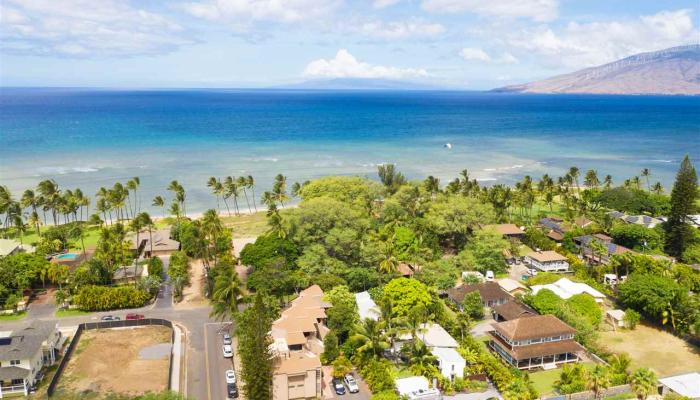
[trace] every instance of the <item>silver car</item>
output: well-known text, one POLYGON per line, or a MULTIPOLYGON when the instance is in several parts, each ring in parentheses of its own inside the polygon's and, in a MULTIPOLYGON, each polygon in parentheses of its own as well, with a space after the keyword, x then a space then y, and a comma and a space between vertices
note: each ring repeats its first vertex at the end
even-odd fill
POLYGON ((347 374, 344 378, 344 382, 347 387, 349 392, 352 393, 358 393, 360 389, 358 384, 353 375, 349 374, 347 374))

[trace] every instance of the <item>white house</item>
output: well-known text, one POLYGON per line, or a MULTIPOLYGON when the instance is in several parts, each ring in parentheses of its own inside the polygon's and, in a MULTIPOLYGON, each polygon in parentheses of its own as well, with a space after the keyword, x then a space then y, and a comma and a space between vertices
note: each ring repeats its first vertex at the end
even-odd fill
MULTIPOLYGON (((463 378, 466 362, 456 350, 459 346, 456 340, 441 326, 434 323, 422 324, 421 329, 417 332, 417 337, 430 349, 432 354, 437 358, 439 368, 443 376, 452 380, 456 377, 463 378)), ((399 340, 404 341, 410 340, 410 334, 399 335, 399 340)), ((401 342, 399 346, 404 345, 401 342)))
POLYGON ((548 289, 555 293, 559 297, 563 299, 567 299, 577 294, 586 293, 592 296, 599 303, 603 302, 606 296, 602 293, 584 283, 570 281, 568 278, 562 278, 552 284, 538 285, 533 285, 531 289, 534 296, 542 289, 548 289))
POLYGON ((395 380, 395 386, 400 397, 409 399, 410 400, 439 400, 443 398, 439 390, 435 388, 431 388, 427 379, 422 376, 414 376, 412 377, 404 378, 395 380))
POLYGON ((700 399, 700 372, 693 372, 659 379, 662 386, 662 395, 666 395, 670 393, 674 393, 695 400, 700 399))
POLYGON ((457 377, 463 378, 466 365, 466 361, 454 348, 442 347, 434 347, 430 349, 432 353, 438 360, 438 366, 442 375, 452 380, 457 377))
POLYGON ((527 254, 524 258, 524 262, 533 268, 545 272, 564 272, 569 271, 569 264, 566 257, 554 251, 538 251, 527 254))
POLYGON ((24 394, 26 397, 38 382, 38 376, 43 367, 51 365, 55 363, 58 353, 64 341, 56 323, 54 322, 36 320, 29 325, 13 331, 8 335, 0 338, 0 398, 10 395, 24 394))
POLYGON ((370 294, 366 291, 358 293, 355 294, 356 303, 358 308, 358 313, 361 320, 367 319, 378 320, 381 314, 379 308, 375 302, 371 299, 370 294))

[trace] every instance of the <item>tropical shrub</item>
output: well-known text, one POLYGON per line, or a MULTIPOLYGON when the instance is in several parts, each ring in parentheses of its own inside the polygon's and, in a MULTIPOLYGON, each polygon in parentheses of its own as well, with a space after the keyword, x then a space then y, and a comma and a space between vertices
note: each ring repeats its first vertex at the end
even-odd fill
POLYGON ((80 310, 87 311, 102 311, 126 308, 136 308, 144 306, 151 297, 149 293, 144 290, 136 288, 135 286, 118 286, 112 287, 89 285, 81 287, 73 298, 73 304, 77 305, 80 310))
POLYGON ((632 330, 636 328, 641 319, 641 315, 636 311, 630 308, 625 311, 625 313, 623 319, 624 323, 627 328, 632 330))

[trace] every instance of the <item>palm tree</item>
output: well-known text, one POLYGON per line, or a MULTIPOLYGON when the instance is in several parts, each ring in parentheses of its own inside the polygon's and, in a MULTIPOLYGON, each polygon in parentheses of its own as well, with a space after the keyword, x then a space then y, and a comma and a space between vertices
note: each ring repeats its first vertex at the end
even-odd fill
POLYGON ((153 244, 152 231, 155 226, 154 222, 150 216, 147 212, 142 212, 137 215, 136 219, 140 220, 140 224, 143 228, 147 228, 149 234, 150 254, 153 257, 153 244))
POLYGON ((664 189, 661 183, 657 181, 653 186, 652 185, 651 191, 656 194, 659 195, 663 194, 664 189))
POLYGON ((223 268, 216 277, 212 297, 212 308, 210 314, 211 316, 221 320, 232 318, 234 314, 238 311, 238 306, 239 298, 243 295, 242 286, 237 274, 233 265, 225 265, 222 263, 223 268))
POLYGON ((176 220, 179 221, 181 217, 182 213, 182 208, 181 210, 180 205, 177 201, 173 201, 169 209, 169 213, 174 216, 175 216, 176 220))
POLYGON ((460 331, 461 339, 463 343, 465 335, 469 334, 472 324, 472 320, 468 314, 463 312, 459 312, 456 316, 456 322, 458 327, 460 331))
POLYGON ((29 225, 34 226, 36 230, 37 236, 41 236, 40 228, 41 222, 41 221, 37 212, 33 210, 27 222, 29 225))
POLYGON ((631 378, 631 385, 636 394, 638 399, 645 400, 649 394, 653 393, 656 389, 657 385, 657 378, 655 373, 651 370, 647 368, 640 368, 634 372, 631 378))
POLYGON ((257 207, 255 197, 255 181, 252 175, 248 175, 246 181, 246 187, 251 189, 252 194, 252 198, 255 211, 256 213, 257 211, 257 207))
POLYGON ((206 248, 206 262, 208 263, 209 258, 213 258, 215 267, 217 265, 216 250, 218 239, 224 231, 224 227, 218 214, 214 210, 210 209, 203 214, 201 222, 202 231, 209 242, 206 248), (210 252, 213 253, 213 257, 211 257, 210 252), (209 252, 211 248, 213 251, 209 252))
POLYGON ((291 196, 295 198, 298 197, 299 197, 302 186, 299 182, 294 182, 291 188, 291 196))
POLYGON ((247 189, 247 179, 248 178, 241 176, 237 178, 237 184, 243 191, 245 198, 249 215, 251 211, 249 200, 247 194, 246 187, 247 189))
POLYGON ((186 197, 185 188, 176 180, 172 180, 166 189, 174 193, 176 201, 179 203, 181 210, 182 208, 182 213, 186 215, 185 201, 186 197))
POLYGON ((416 375, 422 375, 429 379, 433 377, 437 374, 437 369, 435 365, 437 362, 437 357, 434 356, 431 351, 422 341, 418 341, 418 343, 410 348, 408 357, 409 359, 410 371, 416 375))
POLYGON ((56 207, 58 204, 58 200, 60 197, 60 191, 56 182, 52 180, 45 180, 38 183, 37 189, 39 193, 43 200, 45 206, 52 214, 54 226, 58 224, 57 217, 57 212, 56 207))
POLYGON ((601 365, 596 365, 594 369, 588 372, 586 382, 588 389, 593 391, 596 399, 600 398, 600 395, 603 390, 609 387, 610 383, 610 379, 609 372, 607 368, 601 365))
POLYGON ((430 193, 431 197, 434 198, 440 190, 440 186, 439 179, 434 177, 431 175, 426 178, 424 182, 424 187, 427 192, 430 193))
POLYGON ((571 179, 575 182, 577 193, 580 191, 579 183, 578 179, 580 174, 578 167, 574 166, 571 166, 569 170, 568 174, 570 178, 571 179))
POLYGON ((378 269, 380 273, 391 274, 397 271, 399 263, 398 259, 394 255, 394 247, 392 243, 389 242, 384 245, 384 253, 380 262, 378 269))
POLYGON ((286 190, 286 184, 287 178, 281 174, 278 174, 275 179, 273 186, 272 193, 274 196, 276 201, 280 203, 280 204, 284 209, 284 201, 289 200, 286 190))
POLYGON ((226 194, 225 198, 233 197, 234 205, 234 210, 236 215, 240 215, 238 204, 239 189, 237 181, 231 176, 227 176, 225 180, 224 185, 226 189, 226 194))
POLYGON ((609 363, 611 372, 616 383, 622 384, 623 383, 627 383, 629 373, 628 369, 629 369, 631 363, 631 359, 627 353, 621 353, 619 354, 614 354, 611 358, 609 363))
POLYGON ((638 190, 640 190, 640 180, 639 176, 634 176, 631 180, 631 182, 635 187, 638 190))
POLYGON ((612 176, 610 175, 606 175, 604 179, 604 187, 607 189, 611 188, 613 183, 612 176))
POLYGON ((415 305, 401 321, 401 326, 400 333, 409 333, 414 347, 418 339, 418 334, 425 332, 425 324, 430 318, 427 309, 421 305, 415 305))
POLYGON ((164 216, 165 216, 164 209, 165 205, 165 201, 163 197, 159 195, 157 196, 155 196, 152 202, 152 206, 159 207, 161 208, 163 215, 164 216))
POLYGON ((600 184, 597 173, 594 169, 589 169, 586 173, 584 180, 584 184, 588 187, 597 189, 600 184))
POLYGON ((383 351, 387 349, 389 345, 383 332, 383 322, 374 320, 370 318, 366 318, 354 327, 355 332, 351 337, 352 340, 362 344, 357 348, 357 352, 362 353, 371 354, 377 357, 381 355, 383 351))
POLYGON ((651 174, 650 169, 646 168, 644 168, 641 172, 641 176, 645 177, 647 185, 648 191, 651 191, 651 187, 650 185, 649 178, 651 174))

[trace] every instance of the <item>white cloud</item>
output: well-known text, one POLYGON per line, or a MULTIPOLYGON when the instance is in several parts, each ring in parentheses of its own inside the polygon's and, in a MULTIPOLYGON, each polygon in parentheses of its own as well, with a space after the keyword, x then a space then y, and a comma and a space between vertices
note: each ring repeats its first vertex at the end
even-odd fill
POLYGON ((350 30, 365 36, 380 39, 390 40, 412 38, 427 38, 439 36, 445 32, 445 27, 440 24, 427 22, 416 18, 405 21, 394 21, 386 22, 379 20, 361 23, 354 23, 350 30))
POLYGON ((257 21, 269 21, 291 23, 317 18, 327 14, 340 4, 340 0, 205 0, 207 1, 194 2, 183 4, 182 8, 191 15, 208 20, 230 22, 237 25, 248 24, 257 21))
POLYGON ((193 41, 183 36, 183 30, 179 25, 160 15, 138 8, 131 7, 127 2, 115 0, 4 0, 0 6, 0 38, 3 42, 3 51, 12 53, 77 57, 110 56, 127 56, 166 53, 193 41))
POLYGON ((518 63, 518 59, 514 56, 507 52, 503 53, 500 57, 495 58, 490 55, 480 48, 473 48, 465 47, 458 53, 464 60, 471 61, 476 61, 486 63, 511 64, 518 63))
POLYGON ((396 4, 402 0, 374 0, 373 5, 374 7, 379 9, 388 7, 393 5, 396 4))
POLYGON ((428 77, 429 75, 425 69, 403 68, 388 66, 374 65, 359 61, 345 49, 340 49, 333 59, 320 59, 310 62, 306 67, 304 71, 304 75, 309 77, 328 78, 377 78, 398 79, 428 77))
POLYGON ((549 21, 557 18, 558 10, 558 0, 423 0, 422 7, 427 11, 437 13, 472 13, 483 16, 492 17, 496 17, 519 18, 517 17, 529 18, 536 21, 549 21))
POLYGON ((521 52, 537 56, 540 61, 555 67, 581 68, 603 64, 637 53, 657 50, 689 43, 700 34, 693 24, 692 11, 687 9, 672 11, 662 11, 654 15, 642 16, 634 20, 605 22, 596 22, 583 24, 571 22, 559 33, 546 26, 520 30, 507 38, 508 43, 521 52))

